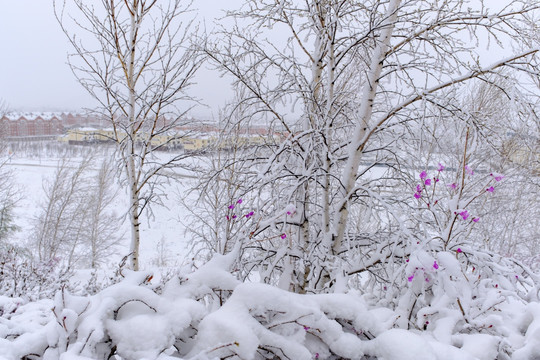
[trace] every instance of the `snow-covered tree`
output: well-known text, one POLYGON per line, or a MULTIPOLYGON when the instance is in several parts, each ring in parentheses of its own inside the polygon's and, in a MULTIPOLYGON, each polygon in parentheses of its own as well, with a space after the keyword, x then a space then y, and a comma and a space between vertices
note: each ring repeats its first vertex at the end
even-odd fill
POLYGON ((88 215, 83 221, 85 228, 84 249, 83 251, 85 259, 89 260, 89 267, 94 268, 107 261, 108 258, 117 251, 117 247, 123 235, 120 229, 121 222, 120 215, 112 210, 112 205, 118 194, 118 190, 114 190, 115 172, 114 162, 110 159, 104 159, 99 168, 96 175, 89 179, 89 186, 86 196, 88 211, 88 215))
POLYGON ((196 172, 198 176, 194 179, 190 191, 182 195, 181 202, 191 215, 189 224, 185 227, 193 239, 192 249, 198 260, 209 259, 215 254, 226 254, 232 250, 238 242, 253 236, 257 221, 262 217, 253 210, 263 207, 265 201, 263 196, 251 197, 250 193, 255 188, 256 176, 257 172, 251 161, 246 161, 246 157, 251 157, 255 153, 267 150, 269 143, 273 138, 270 131, 255 133, 248 122, 242 122, 240 127, 238 119, 242 112, 236 111, 231 119, 222 113, 221 124, 222 132, 215 138, 215 142, 207 154, 198 158, 199 168, 196 172))
MULTIPOLYGON (((496 9, 490 8, 482 1, 446 1, 433 4, 420 1, 371 1, 359 3, 336 0, 306 1, 281 0, 277 1, 247 1, 240 10, 228 14, 236 20, 230 28, 224 26, 201 45, 211 62, 224 73, 233 77, 242 97, 234 111, 249 108, 247 119, 263 118, 283 133, 285 140, 268 153, 247 157, 251 164, 259 169, 257 184, 250 196, 266 196, 268 201, 257 211, 265 216, 255 233, 263 271, 277 270, 273 276, 262 276, 270 282, 282 277, 295 291, 317 290, 333 285, 350 264, 365 253, 366 238, 362 233, 368 231, 367 241, 375 252, 380 243, 399 243, 411 233, 400 226, 401 213, 391 206, 397 201, 387 192, 410 172, 399 159, 399 136, 422 121, 427 105, 452 112, 455 107, 450 96, 461 90, 463 85, 474 79, 490 81, 505 89, 507 84, 496 79, 501 70, 537 74, 536 59, 537 48, 526 30, 533 27, 530 16, 539 7, 536 2, 513 2, 496 9), (503 46, 510 42, 516 51, 498 59, 482 59, 477 50, 488 41, 503 46), (382 162, 400 171, 399 176, 378 174, 374 167, 382 162)), ((475 117, 474 109, 456 109, 452 121, 475 117)), ((378 264, 386 259, 371 259, 378 264)))
POLYGON ((4 161, 8 160, 2 159, 0 165, 0 242, 3 242, 8 239, 11 234, 18 229, 15 219, 14 210, 17 203, 22 197, 21 193, 13 179, 13 174, 10 170, 6 168, 4 161))
POLYGON ((139 268, 140 220, 143 211, 162 196, 159 187, 168 170, 177 165, 186 155, 177 154, 162 158, 156 156, 155 151, 173 144, 178 138, 177 127, 185 122, 185 116, 191 105, 191 96, 186 92, 196 71, 201 64, 198 54, 190 50, 189 41, 193 29, 189 15, 191 2, 180 0, 163 2, 143 0, 119 1, 102 0, 98 6, 77 0, 61 6, 56 3, 56 16, 76 52, 70 58, 70 64, 80 83, 101 104, 101 115, 108 119, 112 127, 111 139, 117 143, 120 164, 124 171, 124 182, 129 194, 129 217, 131 225, 131 265, 134 270, 139 268), (77 14, 76 19, 66 16, 65 11, 77 14))
POLYGON ((30 245, 35 252, 39 261, 44 262, 58 262, 65 266, 72 267, 76 265, 95 268, 100 264, 106 261, 108 256, 114 253, 115 247, 122 238, 120 217, 114 214, 111 207, 116 195, 112 188, 114 171, 110 161, 106 160, 102 163, 96 174, 92 175, 93 159, 88 156, 81 160, 79 164, 75 165, 64 158, 60 161, 53 177, 44 181, 43 186, 45 193, 45 197, 39 208, 39 212, 35 220, 35 228, 31 238, 30 245))
POLYGON ((66 266, 73 266, 80 258, 81 254, 78 250, 85 239, 86 219, 89 214, 86 197, 88 183, 86 177, 92 161, 90 157, 85 157, 76 167, 72 168, 68 160, 64 158, 59 162, 54 176, 50 179, 44 179, 43 184, 45 196, 41 204, 39 212, 35 220, 35 228, 30 241, 39 261, 53 261, 57 262, 61 259, 66 266))
MULTIPOLYGON (((6 240, 13 231, 17 230, 14 217, 13 211, 18 201, 21 197, 21 194, 14 182, 13 177, 13 173, 8 169, 6 165, 11 156, 9 148, 5 138, 6 134, 6 129, 1 128, 0 131, 0 243, 6 240)), ((8 107, 4 100, 0 98, 0 119, 7 113, 8 107)))

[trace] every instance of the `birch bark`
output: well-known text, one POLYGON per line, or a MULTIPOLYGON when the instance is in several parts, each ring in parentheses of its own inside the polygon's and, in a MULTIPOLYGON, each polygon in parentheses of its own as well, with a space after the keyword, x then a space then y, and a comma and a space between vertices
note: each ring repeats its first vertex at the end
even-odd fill
POLYGON ((342 181, 341 200, 337 205, 336 214, 337 214, 333 231, 335 232, 333 240, 332 248, 335 253, 339 252, 343 241, 349 213, 348 202, 354 190, 361 159, 367 136, 374 125, 371 120, 373 109, 374 100, 377 93, 379 80, 382 71, 386 53, 390 47, 394 25, 398 17, 399 8, 401 0, 390 0, 386 15, 386 19, 383 23, 380 39, 375 49, 371 58, 371 63, 367 73, 366 83, 364 87, 359 111, 357 117, 358 119, 354 131, 351 142, 348 147, 348 159, 343 170, 342 181))
POLYGON ((127 161, 126 164, 127 176, 129 185, 130 205, 131 239, 130 250, 131 266, 134 271, 139 270, 139 246, 140 248, 139 214, 138 183, 136 174, 135 157, 136 120, 136 80, 134 76, 135 72, 135 63, 137 36, 137 18, 139 11, 139 0, 133 0, 130 12, 130 54, 126 82, 127 80, 129 95, 129 109, 128 124, 129 134, 126 135, 131 139, 126 148, 128 152, 125 156, 127 161))

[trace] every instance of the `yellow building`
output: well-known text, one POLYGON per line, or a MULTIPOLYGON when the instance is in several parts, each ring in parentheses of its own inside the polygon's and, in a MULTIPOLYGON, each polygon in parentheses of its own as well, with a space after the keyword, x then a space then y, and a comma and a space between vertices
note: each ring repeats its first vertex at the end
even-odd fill
POLYGON ((113 141, 114 137, 114 133, 112 129, 99 129, 88 127, 80 128, 71 129, 67 130, 66 134, 60 137, 58 141, 67 142, 73 144, 87 144, 94 143, 109 142, 113 141))
MULTIPOLYGON (((247 134, 225 137, 213 132, 207 133, 199 133, 188 136, 181 136, 176 132, 172 132, 153 136, 150 140, 150 143, 153 148, 163 150, 169 149, 182 148, 189 152, 194 152, 216 150, 230 150, 238 148, 263 145, 267 143, 276 141, 275 135, 247 134)), ((90 144, 95 143, 114 142, 117 136, 112 128, 100 129, 89 127, 69 129, 66 134, 58 139, 72 144, 90 144)), ((140 145, 148 141, 148 133, 141 132, 137 134, 135 141, 140 145)))
POLYGON ((210 136, 203 136, 199 137, 183 137, 179 140, 186 151, 201 151, 209 148, 217 143, 217 138, 210 136))

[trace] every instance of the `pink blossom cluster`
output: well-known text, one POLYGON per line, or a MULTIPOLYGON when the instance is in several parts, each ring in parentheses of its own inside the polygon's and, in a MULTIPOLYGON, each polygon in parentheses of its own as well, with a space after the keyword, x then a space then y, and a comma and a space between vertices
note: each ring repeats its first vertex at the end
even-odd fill
MULTIPOLYGON (((416 267, 414 273, 407 277, 408 281, 408 282, 412 282, 415 277, 416 274, 417 276, 417 272, 422 271, 425 277, 425 281, 428 282, 430 281, 429 277, 426 273, 426 269, 422 267, 423 268, 420 268, 416 267)), ((432 266, 434 270, 432 271, 435 271, 439 269, 439 265, 436 260, 435 260, 432 266)), ((409 262, 409 260, 405 260, 408 262, 409 262)))
POLYGON ((427 173, 425 170, 420 173, 419 176, 422 182, 422 184, 418 184, 416 187, 416 191, 414 195, 415 199, 420 199, 422 196, 422 190, 426 188, 427 186, 431 186, 432 184, 432 180, 436 183, 440 180, 439 179, 438 175, 445 169, 445 166, 440 163, 438 165, 438 170, 437 168, 438 173, 436 177, 433 178, 433 179, 427 177, 427 173))
MULTIPOLYGON (((421 184, 417 184, 415 194, 414 192, 414 197, 418 199, 422 198, 422 193, 427 187, 432 185, 432 179, 428 177, 427 173, 424 169, 419 175, 419 177, 422 182, 421 184)), ((457 216, 462 220, 467 220, 471 215, 468 210, 465 209, 454 213, 457 216)), ((435 183, 439 181, 439 175, 443 170, 444 172, 445 166, 439 162, 437 170, 437 176, 433 177, 433 180, 435 183)), ((475 173, 473 169, 467 165, 465 165, 464 168, 465 173, 469 176, 473 176, 475 173)), ((504 177, 503 175, 490 173, 490 175, 496 182, 500 182, 504 177)), ((458 185, 455 183, 451 183, 453 184, 447 185, 452 191, 458 189, 458 185)), ((493 193, 495 189, 493 185, 487 187, 485 191, 489 193, 493 193)), ((475 223, 479 221, 480 217, 472 217, 471 221, 475 223)), ((427 207, 431 206, 428 202, 427 207)), ((436 199, 435 204, 438 202, 436 199)))
MULTIPOLYGON (((235 206, 242 204, 243 200, 242 198, 239 198, 236 202, 235 204, 231 204, 228 206, 228 210, 232 211, 233 210, 237 207, 235 206)), ((225 216, 228 221, 236 219, 238 216, 235 214, 230 214, 230 212, 225 216)), ((244 215, 243 216, 247 219, 248 219, 254 216, 254 211, 251 211, 244 215)))

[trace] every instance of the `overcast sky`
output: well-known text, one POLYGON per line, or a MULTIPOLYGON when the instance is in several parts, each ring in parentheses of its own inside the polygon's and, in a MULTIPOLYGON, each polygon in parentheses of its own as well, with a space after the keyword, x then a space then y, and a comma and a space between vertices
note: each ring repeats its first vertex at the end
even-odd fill
MULTIPOLYGON (((4 100, 12 110, 37 111, 78 110, 95 105, 94 101, 76 81, 69 67, 66 63, 68 53, 71 49, 53 14, 52 0, 0 0, 0 100, 4 100)), ((208 116, 226 102, 233 95, 227 80, 219 78, 217 73, 202 68, 197 77, 197 84, 192 93, 211 107, 197 110, 198 114, 208 116)), ((225 6, 231 8, 243 2, 243 0, 196 0, 195 4, 200 10, 200 19, 210 23, 222 13, 220 9, 225 6)), ((509 0, 490 0, 489 5, 494 6, 509 2, 509 0)))
MULTIPOLYGON (((0 100, 4 100, 11 110, 38 111, 78 110, 95 105, 94 101, 76 81, 67 63, 67 55, 71 49, 53 14, 52 0, 0 0, 0 100)), ((193 90, 196 96, 202 98, 214 111, 230 97, 231 90, 227 82, 215 73, 203 70, 197 79, 198 85, 193 90)), ((207 0, 197 0, 196 4, 207 21, 211 21, 220 14, 224 3, 229 6, 239 1, 207 0)), ((199 112, 210 114, 211 110, 200 109, 199 112)))

